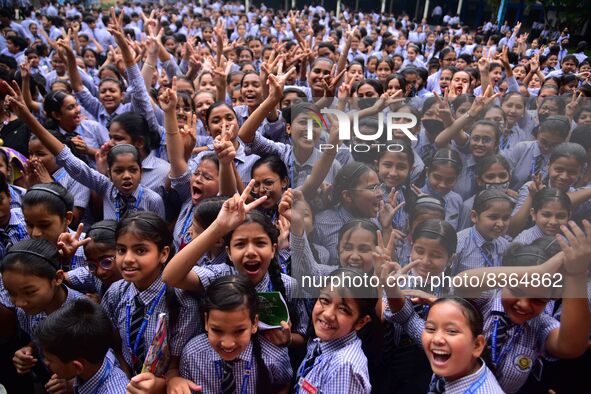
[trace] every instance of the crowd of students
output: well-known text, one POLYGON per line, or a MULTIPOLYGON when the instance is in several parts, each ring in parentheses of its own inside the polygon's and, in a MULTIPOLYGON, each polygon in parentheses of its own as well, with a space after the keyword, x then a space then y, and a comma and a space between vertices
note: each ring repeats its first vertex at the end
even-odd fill
POLYGON ((0 65, 0 320, 0 383, 11 393, 225 393, 580 393, 591 392, 585 373, 591 368, 590 315, 591 203, 591 58, 586 58, 584 41, 569 55, 569 31, 532 37, 520 23, 499 29, 451 24, 434 26, 402 16, 342 12, 339 16, 315 5, 289 12, 217 2, 163 5, 125 2, 107 11, 49 3, 40 10, 1 8, 0 65), (261 324, 261 293, 279 292, 286 303, 290 318, 271 330, 261 324), (167 345, 156 372, 144 364, 154 338, 161 334, 163 313, 167 345), (353 130, 351 140, 342 141, 341 120, 321 110, 329 108, 347 113, 353 130), (340 279, 340 286, 302 286, 304 277, 325 280, 340 279), (392 279, 411 276, 421 279, 416 286, 397 287, 392 279), (380 286, 351 286, 369 275, 377 279, 380 286), (442 275, 465 281, 434 282, 442 275), (418 120, 405 133, 409 118, 418 120))

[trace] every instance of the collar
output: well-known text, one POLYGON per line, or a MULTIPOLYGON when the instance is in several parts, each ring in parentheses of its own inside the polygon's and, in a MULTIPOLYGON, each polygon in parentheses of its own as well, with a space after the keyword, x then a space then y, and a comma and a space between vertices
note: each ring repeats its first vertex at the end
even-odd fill
POLYGON ((487 241, 479 232, 474 225, 473 227, 472 225, 472 229, 471 233, 472 233, 473 240, 478 247, 481 248, 483 244, 487 242, 492 242, 494 245, 494 240, 492 241, 487 241))
MULTIPOLYGON (((499 289, 494 292, 491 300, 491 304, 490 313, 491 317, 495 315, 502 315, 506 316, 506 318, 511 324, 517 326, 509 318, 502 304, 502 289, 499 289)), ((525 327, 529 326, 530 321, 526 321, 521 327, 525 327)))
POLYGON ((133 299, 139 292, 140 298, 145 306, 150 305, 152 301, 156 298, 161 289, 163 284, 162 277, 160 276, 145 290, 140 292, 133 284, 130 287, 130 299, 133 299))
POLYGON ((154 151, 151 151, 148 156, 144 158, 141 164, 142 165, 142 169, 154 169, 158 167, 158 161, 156 157, 155 156, 154 151))
POLYGON ((316 338, 312 341, 319 343, 322 354, 332 353, 337 351, 353 342, 358 339, 356 330, 352 332, 340 338, 331 340, 324 342, 319 339, 320 338, 316 338))
POLYGON ((24 222, 24 217, 20 208, 13 208, 11 209, 10 210, 10 216, 9 221, 7 227, 20 227, 24 222))
POLYGON ((533 235, 536 236, 542 237, 545 236, 545 235, 541 229, 536 223, 530 230, 533 235))
MULTIPOLYGON (((140 189, 144 188, 144 193, 146 188, 142 185, 140 184, 131 194, 131 196, 135 197, 137 202, 140 189)), ((118 195, 123 195, 123 194, 119 192, 117 188, 113 186, 112 193, 112 198, 114 199, 116 199, 120 196, 118 195)))
MULTIPOLYGON (((252 343, 252 339, 245 349, 238 356, 234 361, 239 360, 246 362, 252 361, 253 354, 252 343)), ((210 360, 217 362, 223 361, 216 350, 211 346, 210 342, 206 339, 207 343, 212 352, 208 352, 210 360)))
POLYGON ((103 384, 108 377, 109 376, 105 377, 104 374, 108 372, 108 368, 114 368, 114 361, 111 357, 108 352, 99 370, 88 380, 84 382, 78 377, 76 377, 74 385, 74 392, 81 394, 86 393, 92 393, 99 388, 98 385, 103 384))
POLYGON ((306 167, 313 168, 314 164, 319 160, 320 153, 315 147, 312 152, 308 158, 304 163, 299 163, 294 153, 293 155, 293 159, 295 164, 302 167, 306 167))
POLYGON ((484 360, 480 357, 479 361, 481 364, 480 368, 475 372, 469 375, 463 377, 454 381, 447 381, 444 377, 445 385, 445 392, 459 392, 464 390, 459 390, 465 386, 469 386, 474 382, 478 381, 483 375, 487 374, 487 368, 484 360))
POLYGON ((270 278, 268 272, 267 272, 262 279, 255 287, 257 293, 262 292, 267 292, 269 291, 269 287, 271 283, 270 278))

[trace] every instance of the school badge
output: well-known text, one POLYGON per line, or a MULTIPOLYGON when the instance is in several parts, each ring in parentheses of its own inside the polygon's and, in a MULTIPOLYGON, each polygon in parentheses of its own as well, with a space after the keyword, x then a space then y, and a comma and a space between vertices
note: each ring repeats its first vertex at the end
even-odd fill
POLYGON ((521 355, 522 356, 517 356, 514 360, 514 364, 519 370, 523 371, 527 371, 531 369, 532 365, 532 359, 529 358, 525 356, 521 355))

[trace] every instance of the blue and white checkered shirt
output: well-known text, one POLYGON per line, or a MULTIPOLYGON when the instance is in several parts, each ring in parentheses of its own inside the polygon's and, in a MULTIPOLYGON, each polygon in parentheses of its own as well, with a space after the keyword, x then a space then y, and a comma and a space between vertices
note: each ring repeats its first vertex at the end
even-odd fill
MULTIPOLYGON (((117 220, 117 210, 116 206, 119 192, 109 178, 95 170, 91 168, 84 162, 73 155, 69 148, 64 146, 64 148, 56 157, 56 162, 65 168, 69 175, 80 183, 93 190, 103 197, 103 211, 104 219, 112 219, 117 220)), ((132 193, 138 203, 138 210, 150 211, 155 213, 164 218, 165 217, 164 204, 161 197, 157 193, 146 187, 140 186, 132 193)))
MULTIPOLYGON (((311 370, 306 374, 305 379, 308 383, 316 388, 320 393, 329 394, 339 394, 343 393, 356 394, 369 394, 371 390, 368 367, 368 361, 362 349, 361 340, 357 337, 357 333, 354 331, 344 336, 324 343, 317 338, 308 342, 306 358, 310 357, 318 342, 322 353, 317 357, 311 370)), ((304 359, 298 371, 301 371, 306 359, 304 359)), ((298 387, 297 393, 304 393, 305 391, 298 387)))
MULTIPOLYGON (((292 327, 291 331, 305 336, 308 323, 308 316, 304 299, 299 296, 297 281, 293 278, 282 273, 281 278, 285 288, 286 296, 285 300, 290 308, 290 316, 292 323, 292 327)), ((202 266, 195 266, 192 269, 198 276, 205 290, 211 282, 217 278, 226 276, 239 274, 237 270, 232 266, 225 263, 221 264, 202 266)), ((262 292, 279 291, 274 289, 268 273, 266 273, 261 281, 255 285, 256 292, 262 292)))
POLYGON ((503 237, 499 237, 491 241, 493 244, 493 261, 486 262, 481 248, 486 241, 484 237, 473 226, 459 232, 456 252, 451 267, 451 274, 454 276, 466 270, 470 269, 483 267, 487 265, 492 266, 500 266, 502 263, 502 255, 510 243, 503 237))
MULTIPOLYGON (((127 330, 127 305, 131 305, 130 316, 133 316, 135 306, 133 300, 139 292, 143 304, 147 308, 155 301, 164 284, 159 276, 146 290, 140 292, 132 283, 121 280, 112 284, 103 297, 101 303, 119 333, 122 340, 122 354, 129 365, 133 365, 131 350, 129 344, 129 334, 127 330)), ((201 328, 199 311, 197 300, 186 292, 178 289, 174 290, 179 307, 177 322, 172 326, 169 320, 168 340, 171 356, 180 356, 183 348, 190 338, 199 333, 201 328)), ((160 313, 166 313, 170 320, 170 312, 167 305, 166 296, 162 296, 149 319, 143 338, 145 349, 148 349, 156 333, 158 317, 160 313)))
POLYGON ((116 359, 110 351, 106 356, 100 368, 91 378, 84 382, 80 378, 76 378, 73 388, 75 394, 122 394, 126 393, 126 388, 129 382, 129 380, 124 372, 118 367, 116 359))
POLYGON ((514 147, 507 151, 502 151, 501 153, 507 160, 510 164, 512 169, 512 173, 510 186, 512 190, 517 190, 527 182, 532 179, 532 175, 534 171, 535 163, 538 156, 543 156, 540 172, 543 180, 547 175, 547 170, 550 154, 544 155, 540 152, 538 141, 522 141, 515 145, 514 147))
POLYGON ((162 196, 163 195, 166 182, 170 169, 170 163, 157 157, 154 150, 142 161, 142 171, 141 184, 149 188, 162 196))
MULTIPOLYGON (((217 393, 221 392, 222 370, 222 361, 218 353, 214 350, 209 342, 206 334, 202 334, 190 340, 182 351, 180 362, 180 376, 202 386, 204 393, 217 393)), ((286 348, 280 348, 270 343, 262 335, 255 339, 260 343, 262 360, 267 370, 272 386, 283 386, 290 382, 293 374, 287 350, 286 348)), ((266 388, 257 387, 257 364, 253 352, 253 345, 251 341, 243 352, 238 356, 233 365, 233 373, 235 382, 236 392, 244 392, 253 394, 265 391, 266 388), (246 379, 246 390, 242 387, 246 379)))
POLYGON ((463 198, 457 193, 453 191, 449 191, 446 195, 441 195, 430 188, 428 181, 427 181, 421 190, 425 193, 438 198, 442 198, 444 203, 446 214, 445 220, 450 224, 457 230, 458 226, 460 210, 461 210, 463 203, 463 198))
POLYGON ((528 245, 532 244, 536 240, 546 235, 542 231, 538 225, 534 225, 534 226, 528 229, 524 230, 513 239, 513 242, 528 245))
POLYGON ((85 294, 88 293, 96 293, 102 297, 108 288, 103 283, 100 279, 92 274, 89 270, 87 266, 81 266, 67 272, 67 281, 70 287, 75 290, 85 294))
POLYGON ((500 386, 491 370, 486 365, 482 358, 480 361, 482 365, 477 371, 467 376, 451 381, 445 380, 445 393, 451 394, 456 393, 488 394, 504 394, 503 390, 500 386))
POLYGON ((56 183, 57 182, 67 189, 70 194, 74 197, 74 207, 78 207, 84 209, 88 209, 89 205, 90 195, 90 190, 85 186, 81 184, 72 178, 63 167, 53 173, 52 177, 56 183))

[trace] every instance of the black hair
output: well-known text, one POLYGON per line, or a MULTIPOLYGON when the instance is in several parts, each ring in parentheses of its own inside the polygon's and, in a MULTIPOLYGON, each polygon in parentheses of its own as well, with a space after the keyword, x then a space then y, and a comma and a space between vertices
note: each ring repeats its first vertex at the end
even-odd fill
POLYGON ((30 239, 21 241, 11 246, 0 264, 0 275, 7 271, 12 271, 43 278, 51 281, 55 278, 57 271, 61 269, 60 256, 56 245, 42 238, 30 239))
POLYGON ((369 220, 365 219, 352 219, 344 224, 339 230, 338 234, 337 251, 338 253, 340 245, 343 241, 347 241, 351 238, 351 234, 347 235, 351 230, 362 229, 369 231, 372 235, 374 244, 377 245, 378 240, 377 236, 377 232, 379 229, 376 224, 369 220))
MULTIPOLYGON (((0 193, 4 193, 6 196, 10 197, 10 192, 8 184, 6 177, 3 173, 0 172, 0 193)), ((0 156, 4 156, 2 155, 0 155, 0 156)))
MULTIPOLYGON (((119 88, 122 93, 125 93, 125 87, 123 82, 122 79, 118 79, 110 77, 105 77, 107 78, 101 78, 101 79, 98 86, 100 91, 100 87, 105 83, 108 82, 112 82, 116 84, 119 88)), ((119 70, 115 68, 115 69, 112 68, 110 64, 109 65, 103 66, 99 72, 99 74, 104 70, 116 71, 118 76, 120 76, 119 70)))
POLYGON ((351 162, 342 167, 337 174, 333 184, 332 200, 331 201, 334 206, 341 203, 342 197, 342 193, 352 187, 355 187, 358 183, 360 178, 367 173, 374 170, 366 164, 357 162, 351 162))
POLYGON ((577 123, 578 123, 579 119, 583 112, 587 112, 591 113, 591 105, 581 105, 576 109, 573 116, 573 120, 577 123))
POLYGON ((227 196, 216 196, 202 200, 195 208, 194 217, 199 224, 203 229, 207 228, 214 222, 222 208, 223 204, 228 198, 227 196))
POLYGON ((369 85, 377 92, 378 96, 382 95, 384 91, 384 87, 382 83, 377 80, 373 79, 365 79, 361 81, 360 81, 357 87, 357 90, 364 85, 369 85))
POLYGON ((410 205, 408 206, 409 218, 409 222, 412 224, 416 219, 418 217, 427 213, 435 213, 439 215, 441 220, 445 220, 445 213, 446 213, 443 202, 438 198, 432 196, 426 195, 417 197, 412 205, 405 203, 405 206, 410 205))
MULTIPOLYGON (((479 335, 483 335, 484 329, 484 321, 482 313, 468 300, 455 296, 445 296, 447 297, 440 298, 433 302, 429 311, 435 306, 439 304, 448 303, 453 303, 460 307, 462 313, 466 318, 472 334, 474 338, 478 337, 479 335)), ((428 312, 426 317, 428 319, 428 312)))
POLYGON ((281 180, 285 180, 288 176, 288 172, 287 167, 282 159, 278 155, 272 154, 262 157, 255 161, 251 168, 251 178, 252 178, 256 169, 264 165, 267 165, 273 173, 277 174, 281 180))
POLYGON ((475 197, 472 209, 479 215, 488 210, 492 206, 492 202, 500 200, 508 202, 512 211, 514 204, 513 200, 503 191, 496 189, 487 189, 479 192, 475 197))
MULTIPOLYGON (((248 309, 250 321, 254 324, 258 309, 258 297, 254 286, 249 279, 241 275, 231 275, 215 279, 208 287, 201 302, 201 310, 204 315, 209 313, 213 310, 228 311, 232 311, 243 308, 248 309)), ((262 392, 271 387, 271 380, 267 368, 263 362, 261 346, 259 341, 258 334, 252 335, 253 355, 255 359, 257 370, 257 392, 262 392)))
MULTIPOLYGON (((160 145, 161 139, 159 134, 150 128, 148 123, 145 117, 137 113, 131 112, 126 112, 114 117, 110 122, 108 126, 110 128, 113 123, 117 123, 123 131, 131 137, 132 143, 135 143, 141 139, 144 141, 144 147, 146 155, 152 150, 158 148, 160 145)), ((189 101, 192 102, 192 101, 189 97, 189 101)))
POLYGON ((59 129, 59 122, 53 115, 54 112, 61 112, 63 103, 68 96, 73 96, 69 94, 62 91, 50 91, 44 98, 43 102, 43 106, 45 113, 47 117, 46 127, 50 129, 59 129))
MULTIPOLYGON (((414 201, 416 198, 416 193, 413 192, 411 186, 411 176, 412 170, 415 164, 415 158, 413 150, 409 139, 394 139, 388 141, 389 144, 394 145, 399 145, 400 151, 396 153, 405 155, 407 159, 409 167, 409 173, 404 184, 400 190, 401 190, 405 200, 404 210, 410 213, 410 207, 414 205, 414 201)), ((378 156, 377 160, 378 164, 383 157, 388 151, 387 149, 382 149, 378 151, 378 156)))
POLYGON ((23 207, 28 206, 33 206, 41 204, 45 204, 48 211, 52 214, 58 215, 62 219, 66 217, 67 212, 73 211, 74 203, 74 198, 62 185, 56 182, 48 183, 37 184, 30 188, 24 195, 22 199, 22 203, 23 207))
MULTIPOLYGON (((587 163, 587 157, 585 148, 579 144, 574 142, 563 142, 555 147, 552 151, 550 156, 549 163, 552 163, 560 158, 566 157, 567 158, 574 158, 582 169, 587 163)), ((589 136, 586 137, 589 139, 589 136)))
MULTIPOLYGON (((270 239, 272 245, 277 245, 278 243, 279 231, 270 217, 256 210, 253 210, 247 214, 245 219, 241 225, 256 223, 262 227, 264 231, 270 239)), ((279 291, 286 301, 288 299, 284 283, 281 277, 281 269, 277 257, 277 252, 271 260, 269 264, 268 271, 270 281, 275 291, 279 291)), ((225 236, 226 244, 229 250, 231 247, 231 241, 234 231, 234 230, 225 236)), ((292 312, 289 316, 295 316, 292 312)))
POLYGON ((398 73, 397 73, 389 75, 386 79, 385 84, 385 86, 386 90, 391 80, 396 79, 398 82, 401 90, 404 92, 406 88, 406 81, 402 75, 398 73))
POLYGON ((134 159, 141 169, 142 163, 138 149, 134 145, 128 144, 119 144, 114 146, 110 149, 108 153, 107 158, 108 167, 111 168, 114 164, 117 157, 124 154, 133 154, 134 159))
POLYGON ((540 123, 539 128, 537 133, 548 132, 560 136, 563 140, 567 138, 570 130, 570 122, 566 116, 558 115, 548 116, 543 122, 540 123))
POLYGON ((460 174, 463 166, 460 154, 456 151, 452 149, 448 148, 442 148, 437 150, 430 161, 428 169, 428 173, 432 172, 436 167, 438 165, 447 165, 451 167, 455 170, 458 175, 460 174))
MULTIPOLYGON (((591 125, 587 124, 585 125, 579 125, 573 129, 569 140, 571 143, 575 143, 581 145, 585 150, 589 150, 591 147, 591 125)), ((591 113, 591 108, 589 108, 589 109, 591 113)))
POLYGON ((481 177, 485 173, 488 168, 494 164, 499 164, 505 168, 510 176, 512 171, 510 163, 506 160, 504 156, 500 154, 494 154, 492 155, 487 155, 476 162, 475 171, 477 177, 481 177))
POLYGON ((536 212, 541 209, 542 209, 545 204, 552 201, 556 201, 557 202, 570 213, 572 208, 572 203, 568 195, 564 192, 558 189, 550 187, 546 187, 536 193, 532 203, 532 208, 534 212, 536 212))
POLYGON ((115 235, 117 226, 117 221, 113 220, 103 220, 93 224, 87 232, 86 237, 92 239, 94 243, 101 244, 105 244, 111 248, 115 248, 116 244, 116 239, 115 235))
POLYGON ((562 251, 562 249, 555 236, 544 236, 537 239, 532 242, 531 245, 539 248, 543 250, 547 257, 550 258, 562 251))
POLYGON ((305 113, 311 112, 316 114, 320 114, 320 108, 316 104, 304 101, 290 106, 290 107, 284 109, 283 114, 285 120, 287 124, 292 124, 294 119, 298 117, 300 114, 305 113))
POLYGON ((85 298, 80 298, 66 303, 48 316, 35 328, 35 335, 36 341, 44 351, 59 358, 64 363, 82 359, 87 360, 91 363, 99 365, 103 362, 111 344, 112 326, 111 321, 101 306, 85 298))
POLYGON ((237 118, 236 113, 232 106, 227 104, 225 101, 217 101, 212 104, 209 107, 206 112, 205 117, 205 127, 207 131, 208 129, 209 119, 212 111, 216 108, 221 106, 225 106, 230 109, 236 118, 237 118))
POLYGON ((444 220, 429 219, 416 226, 412 234, 413 242, 420 238, 425 238, 440 241, 441 245, 448 251, 449 256, 451 256, 456 252, 457 244, 457 234, 453 226, 444 220))
POLYGON ((502 265, 510 267, 536 266, 547 261, 548 258, 544 250, 537 246, 531 245, 526 245, 513 242, 503 254, 502 265))

